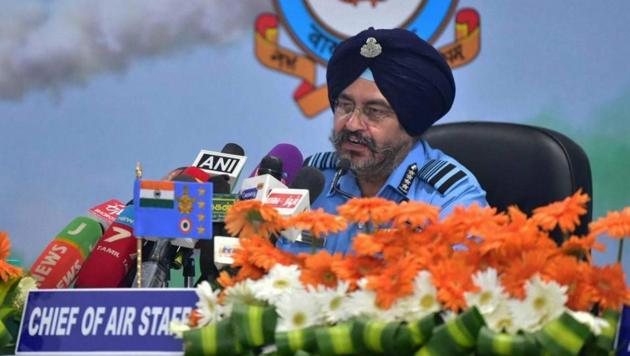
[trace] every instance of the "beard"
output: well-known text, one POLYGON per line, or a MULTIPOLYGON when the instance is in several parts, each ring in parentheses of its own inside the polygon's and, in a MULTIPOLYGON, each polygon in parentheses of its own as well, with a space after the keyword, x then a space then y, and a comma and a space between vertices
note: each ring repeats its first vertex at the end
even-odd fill
POLYGON ((377 181, 385 179, 392 173, 394 169, 403 159, 410 149, 413 144, 413 139, 409 138, 403 138, 394 143, 378 145, 371 138, 363 136, 358 132, 354 132, 344 129, 340 130, 337 134, 333 130, 329 138, 340 158, 345 158, 350 160, 351 164, 350 168, 358 179, 366 181, 377 181), (345 142, 350 142, 350 138, 354 138, 355 141, 366 146, 370 150, 370 155, 365 159, 360 160, 353 157, 352 153, 342 151, 341 145, 345 142))

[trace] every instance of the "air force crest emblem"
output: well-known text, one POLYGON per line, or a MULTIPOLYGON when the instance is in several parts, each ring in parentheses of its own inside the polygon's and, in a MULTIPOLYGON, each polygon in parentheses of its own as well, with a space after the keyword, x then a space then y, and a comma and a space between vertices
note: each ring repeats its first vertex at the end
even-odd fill
MULTIPOLYGON (((327 90, 325 83, 317 80, 318 67, 325 65, 339 42, 369 27, 380 28, 404 28, 414 32, 420 37, 434 44, 454 17, 454 41, 437 48, 453 69, 469 63, 477 56, 480 50, 480 20, 478 12, 471 8, 457 9, 457 0, 273 0, 276 13, 264 13, 258 16, 255 25, 255 51, 257 59, 266 67, 300 79, 302 83, 293 91, 293 99, 307 118, 312 118, 328 108, 327 90), (279 39, 280 23, 285 28, 290 39, 302 52, 282 46, 279 39)), ((382 52, 377 40, 365 44, 361 50, 361 54, 369 58, 377 56, 382 52)))

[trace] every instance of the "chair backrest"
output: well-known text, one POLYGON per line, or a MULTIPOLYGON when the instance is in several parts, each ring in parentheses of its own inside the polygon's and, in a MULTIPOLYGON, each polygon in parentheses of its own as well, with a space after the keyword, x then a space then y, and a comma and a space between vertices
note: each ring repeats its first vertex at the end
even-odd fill
MULTIPOLYGON (((529 214, 534 208, 564 199, 580 188, 591 197, 588 207, 588 213, 582 217, 576 233, 583 234, 587 232, 588 224, 592 218, 592 204, 593 198, 590 163, 585 153, 573 140, 558 132, 548 129, 521 124, 493 122, 478 122, 470 121, 431 126, 422 136, 433 147, 441 150, 453 157, 474 173, 481 185, 486 191, 489 204, 503 211, 510 205, 515 205, 529 214)), ((559 235, 555 233, 554 238, 558 239, 559 235)))

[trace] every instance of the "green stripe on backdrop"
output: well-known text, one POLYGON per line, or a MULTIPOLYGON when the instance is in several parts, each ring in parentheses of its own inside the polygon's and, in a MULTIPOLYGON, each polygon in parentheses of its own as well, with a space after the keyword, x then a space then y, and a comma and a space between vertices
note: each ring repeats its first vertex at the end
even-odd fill
POLYGON ((277 348, 278 355, 293 355, 299 351, 311 352, 316 351, 317 348, 315 331, 318 327, 309 327, 303 329, 286 332, 276 332, 275 337, 275 341, 277 348))
POLYGON ((233 308, 231 318, 233 326, 236 331, 239 342, 244 346, 248 348, 260 347, 274 342, 275 331, 277 320, 277 315, 273 307, 266 307, 255 305, 236 304, 233 308))
POLYGON ((453 319, 446 321, 446 323, 435 328, 433 334, 426 344, 415 355, 435 356, 440 355, 467 355, 474 350, 478 334, 480 330, 485 324, 484 319, 474 306, 453 319))
POLYGON ((597 346, 605 350, 612 350, 614 347, 614 342, 619 321, 620 317, 620 312, 615 310, 607 309, 602 313, 602 318, 607 321, 609 325, 606 327, 602 328, 601 334, 597 336, 596 341, 597 346))
POLYGON ((542 330, 534 334, 537 340, 545 350, 554 355, 563 356, 577 355, 580 351, 591 334, 589 327, 579 322, 569 315, 565 311, 561 316, 545 325, 542 330))
POLYGON ((436 313, 426 316, 420 320, 409 324, 408 328, 411 334, 414 346, 418 347, 424 344, 431 336, 435 327, 442 324, 443 322, 442 318, 439 315, 439 313, 436 313))
POLYGON ((219 322, 210 324, 201 328, 193 329, 183 333, 185 355, 237 355, 241 354, 243 350, 237 339, 231 324, 230 320, 226 319, 219 322))
POLYGON ((362 319, 358 319, 353 322, 351 334, 352 334, 352 341, 357 353, 362 355, 375 354, 395 355, 410 354, 418 347, 407 324, 403 322, 393 322, 373 321, 362 319))
POLYGON ((330 327, 325 327, 319 328, 315 331, 318 350, 321 356, 336 355, 343 355, 354 354, 356 351, 352 341, 352 322, 346 322, 330 327))
POLYGON ((477 340, 477 353, 480 355, 507 356, 534 356, 540 353, 538 345, 532 335, 519 334, 513 335, 493 331, 486 327, 483 327, 480 331, 477 340))

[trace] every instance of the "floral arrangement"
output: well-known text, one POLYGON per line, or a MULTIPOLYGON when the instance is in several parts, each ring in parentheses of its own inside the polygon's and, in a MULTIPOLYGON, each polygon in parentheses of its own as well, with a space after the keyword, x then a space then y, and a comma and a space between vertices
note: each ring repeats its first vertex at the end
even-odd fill
POLYGON ((494 208, 474 206, 456 208, 447 218, 439 219, 439 208, 420 202, 395 203, 381 198, 352 199, 338 209, 338 217, 316 209, 284 219, 272 208, 253 200, 237 202, 226 215, 226 227, 233 236, 240 236, 240 247, 234 254, 233 273, 222 272, 218 281, 222 287, 214 289, 206 282, 197 287, 199 301, 189 320, 172 324, 172 330, 184 338, 185 351, 190 354, 227 354, 257 353, 338 355, 342 354, 491 355, 550 355, 609 354, 612 349, 621 306, 630 299, 630 294, 620 263, 601 267, 591 264, 591 249, 604 250, 598 239, 602 236, 619 239, 630 235, 630 208, 611 213, 591 223, 586 237, 572 235, 581 215, 585 214, 589 197, 579 191, 565 200, 535 209, 530 217, 514 206, 501 213, 494 208), (343 256, 322 250, 312 254, 294 255, 275 248, 268 237, 290 228, 308 230, 316 237, 343 230, 352 223, 363 223, 367 230, 353 238, 353 253, 343 256), (559 245, 549 236, 556 229, 565 236, 559 245))
POLYGON ((0 231, 0 354, 14 354, 15 344, 24 305, 28 291, 35 288, 35 281, 33 278, 24 276, 22 269, 14 266, 7 262, 7 258, 9 257, 11 244, 7 233, 0 231))

